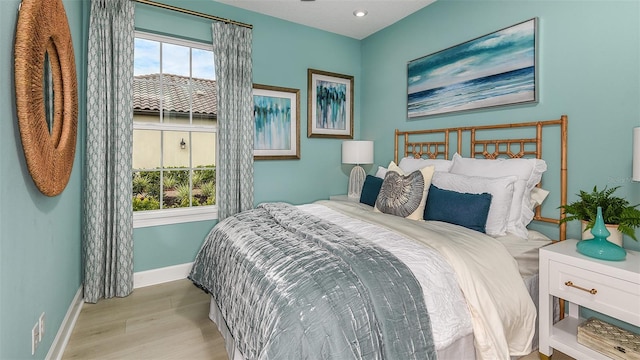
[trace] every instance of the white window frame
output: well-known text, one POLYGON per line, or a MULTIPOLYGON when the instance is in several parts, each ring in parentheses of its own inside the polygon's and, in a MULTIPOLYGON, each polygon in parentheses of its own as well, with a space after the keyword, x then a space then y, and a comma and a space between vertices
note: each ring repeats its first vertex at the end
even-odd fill
MULTIPOLYGON (((218 220, 218 209, 217 205, 208 205, 206 206, 194 206, 186 208, 179 208, 139 211, 133 212, 133 228, 138 228, 202 221, 213 220, 218 220)), ((184 131, 191 132, 195 130, 207 132, 212 132, 216 134, 216 142, 218 138, 217 134, 218 126, 213 126, 191 125, 187 126, 172 124, 140 123, 133 123, 133 130, 155 130, 184 131)), ((134 35, 137 38, 191 47, 204 50, 213 51, 212 45, 178 38, 136 31, 134 35)), ((216 171, 218 160, 218 146, 216 146, 216 171)), ((218 198, 216 186, 216 199, 218 198)))

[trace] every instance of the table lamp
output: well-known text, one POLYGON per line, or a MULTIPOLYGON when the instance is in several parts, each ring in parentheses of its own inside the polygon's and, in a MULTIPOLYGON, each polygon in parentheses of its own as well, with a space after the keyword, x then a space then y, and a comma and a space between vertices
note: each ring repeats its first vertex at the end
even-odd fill
POLYGON ((373 164, 373 141, 351 140, 342 142, 342 163, 347 164, 354 164, 356 165, 352 170, 349 177, 348 196, 351 199, 359 199, 361 194, 362 187, 364 183, 366 176, 365 170, 359 165, 364 164, 373 164))

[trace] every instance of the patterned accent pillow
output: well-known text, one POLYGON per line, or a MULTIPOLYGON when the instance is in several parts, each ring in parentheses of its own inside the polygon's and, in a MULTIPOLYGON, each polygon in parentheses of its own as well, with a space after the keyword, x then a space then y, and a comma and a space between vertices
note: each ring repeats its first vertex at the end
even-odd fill
POLYGON ((428 191, 434 171, 434 166, 429 166, 406 175, 394 162, 391 162, 375 203, 374 211, 390 214, 415 220, 423 220, 424 210, 428 191))

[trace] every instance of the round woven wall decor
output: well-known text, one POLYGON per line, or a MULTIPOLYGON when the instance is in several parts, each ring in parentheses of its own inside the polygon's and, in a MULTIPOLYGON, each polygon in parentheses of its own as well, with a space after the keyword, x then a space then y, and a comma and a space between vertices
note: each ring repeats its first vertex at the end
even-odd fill
POLYGON ((15 85, 17 113, 22 144, 28 168, 35 184, 42 193, 48 196, 56 196, 63 191, 69 180, 74 160, 77 131, 77 80, 72 40, 65 11, 61 0, 23 0, 19 13, 15 41, 15 85), (45 67, 47 63, 44 57, 48 58, 53 94, 48 97, 53 106, 48 116, 45 107, 45 67), (52 125, 46 120, 52 119, 52 125))

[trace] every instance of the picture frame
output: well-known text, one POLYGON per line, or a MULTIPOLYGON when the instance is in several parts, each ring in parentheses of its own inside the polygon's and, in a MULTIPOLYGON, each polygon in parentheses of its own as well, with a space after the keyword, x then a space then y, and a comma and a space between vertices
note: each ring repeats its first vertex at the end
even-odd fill
POLYGON ((253 111, 255 131, 254 136, 254 160, 277 160, 300 159, 300 89, 254 84, 253 89, 253 98, 254 106, 253 111))
POLYGON ((455 112, 509 105, 533 103, 538 103, 538 21, 536 17, 460 44, 408 62, 407 69, 407 115, 409 119, 455 112))
POLYGON ((349 75, 345 75, 324 71, 312 69, 308 69, 308 114, 307 119, 308 123, 307 132, 307 137, 352 139, 354 126, 353 109, 354 77, 349 75))

